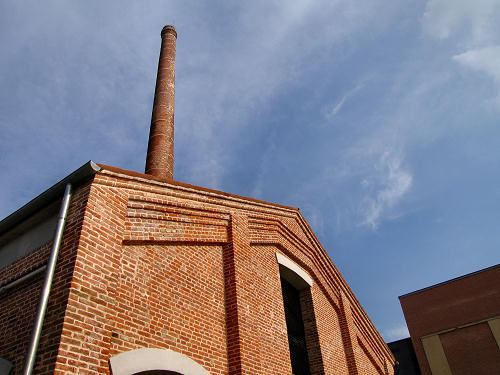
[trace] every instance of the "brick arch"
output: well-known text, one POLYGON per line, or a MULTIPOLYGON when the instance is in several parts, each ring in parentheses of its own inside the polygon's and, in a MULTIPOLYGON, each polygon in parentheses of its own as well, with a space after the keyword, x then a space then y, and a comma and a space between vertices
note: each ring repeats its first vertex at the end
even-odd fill
POLYGON ((110 359, 110 364, 112 375, 151 375, 155 374, 170 375, 210 375, 208 371, 192 359, 180 353, 168 349, 150 348, 141 348, 117 354, 110 359))

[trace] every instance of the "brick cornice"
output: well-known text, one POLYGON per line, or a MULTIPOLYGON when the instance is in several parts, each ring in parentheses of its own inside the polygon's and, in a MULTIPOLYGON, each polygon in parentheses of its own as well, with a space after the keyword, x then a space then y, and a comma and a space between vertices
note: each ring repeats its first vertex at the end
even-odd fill
MULTIPOLYGON (((295 212, 299 211, 298 207, 293 207, 264 201, 216 190, 189 184, 177 181, 158 178, 150 175, 122 169, 101 164, 97 164, 102 168, 100 175, 109 175, 132 181, 134 180, 142 182, 152 186, 156 186, 169 187, 180 191, 193 192, 210 197, 216 197, 220 199, 224 199, 241 203, 247 203, 254 206, 258 206, 279 209, 286 211, 295 212)), ((143 191, 151 191, 146 189, 143 191)))

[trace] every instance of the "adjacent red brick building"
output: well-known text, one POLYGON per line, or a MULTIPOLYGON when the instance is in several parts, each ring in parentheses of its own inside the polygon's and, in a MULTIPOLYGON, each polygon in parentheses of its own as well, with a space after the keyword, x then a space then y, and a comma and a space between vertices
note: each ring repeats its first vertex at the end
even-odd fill
POLYGON ((175 40, 177 35, 171 26, 162 30, 162 45, 148 153, 147 175, 89 162, 0 223, 0 369, 13 365, 12 374, 21 374, 49 255, 54 248, 52 235, 60 220, 57 214, 65 186, 71 185, 73 192, 69 204, 50 296, 36 356, 35 374, 183 374, 187 375, 252 374, 393 374, 394 358, 357 300, 298 209, 190 185, 173 180, 173 103, 175 40))
POLYGON ((421 371, 423 375, 437 374, 470 375, 488 375, 500 373, 500 264, 492 267, 401 296, 400 300, 421 371))

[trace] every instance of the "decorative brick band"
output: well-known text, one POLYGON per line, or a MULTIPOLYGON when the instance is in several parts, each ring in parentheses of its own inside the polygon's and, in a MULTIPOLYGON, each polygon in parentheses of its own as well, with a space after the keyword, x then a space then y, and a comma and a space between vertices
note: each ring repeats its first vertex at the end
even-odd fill
POLYGON ((131 242, 143 241, 150 242, 166 242, 173 241, 180 242, 227 243, 227 228, 229 220, 229 215, 218 212, 213 212, 186 205, 167 204, 160 202, 152 202, 145 199, 130 199, 128 203, 125 227, 124 242, 131 242))

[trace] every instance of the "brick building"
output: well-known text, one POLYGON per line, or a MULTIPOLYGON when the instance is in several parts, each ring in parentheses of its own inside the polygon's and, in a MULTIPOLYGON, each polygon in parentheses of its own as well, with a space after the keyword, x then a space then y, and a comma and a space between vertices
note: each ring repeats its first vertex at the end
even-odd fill
POLYGON ((162 31, 162 40, 145 174, 89 162, 0 222, 0 375, 28 373, 30 358, 36 374, 162 374, 166 375, 249 374, 393 374, 394 358, 359 303, 298 209, 181 183, 173 179, 173 120, 176 30, 168 25, 162 31), (33 326, 34 319, 41 322, 38 339, 33 326), (45 300, 47 305, 45 316, 41 307, 45 300), (50 297, 43 299, 50 284, 50 297))
POLYGON ((470 274, 401 296, 400 300, 421 371, 423 375, 470 375, 488 375, 500 373, 500 264, 470 274))

